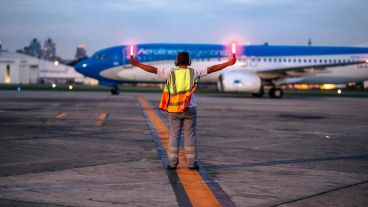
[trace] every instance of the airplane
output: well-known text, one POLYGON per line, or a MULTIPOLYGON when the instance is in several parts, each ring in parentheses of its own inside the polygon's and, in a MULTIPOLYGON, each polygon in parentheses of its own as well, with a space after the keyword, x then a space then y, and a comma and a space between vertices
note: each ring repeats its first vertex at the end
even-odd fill
MULTIPOLYGON (((283 94, 282 85, 289 84, 346 84, 350 82, 360 82, 368 80, 368 48, 360 47, 314 46, 276 46, 266 43, 262 45, 236 45, 237 63, 229 68, 216 72, 202 78, 200 83, 217 83, 218 90, 224 92, 239 92, 250 93, 255 97, 264 97, 265 87, 270 88, 268 92, 271 98, 281 98, 283 94)), ((119 83, 163 83, 164 81, 155 75, 132 66, 129 61, 130 45, 121 45, 99 50, 88 58, 78 61, 74 66, 76 70, 84 75, 98 80, 100 85, 109 86, 112 94, 119 94, 119 83)), ((178 51, 189 51, 193 68, 206 67, 226 61, 231 55, 231 50, 228 45, 214 44, 182 44, 164 43, 156 44, 134 44, 135 57, 138 61, 158 67, 172 68, 178 51)))

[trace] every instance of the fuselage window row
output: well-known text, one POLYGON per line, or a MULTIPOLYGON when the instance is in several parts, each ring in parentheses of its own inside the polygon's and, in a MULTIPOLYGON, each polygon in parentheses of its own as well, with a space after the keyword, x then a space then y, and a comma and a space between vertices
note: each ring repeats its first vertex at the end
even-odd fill
MULTIPOLYGON (((288 58, 290 59, 274 58, 258 58, 254 59, 249 60, 251 61, 264 62, 274 62, 295 63, 299 62, 300 63, 328 63, 332 64, 333 63, 349 63, 358 62, 362 60, 360 60, 354 59, 356 60, 348 59, 305 59, 297 58, 299 59, 293 58, 294 59, 288 58)), ((247 58, 242 58, 238 60, 241 61, 246 62, 247 60, 247 58)))
MULTIPOLYGON (((262 57, 256 58, 250 58, 242 57, 244 58, 239 58, 239 61, 244 62, 250 61, 255 62, 255 61, 259 62, 263 62, 267 63, 268 62, 273 63, 271 62, 290 63, 316 63, 314 64, 321 63, 319 64, 328 63, 330 64, 335 63, 350 63, 362 61, 363 60, 353 59, 315 59, 295 58, 260 58, 262 57)), ((140 61, 163 61, 167 59, 160 57, 154 58, 156 57, 154 57, 141 56, 136 58, 140 61)), ((102 54, 97 54, 99 55, 95 55, 95 58, 99 60, 105 60, 107 56, 108 55, 102 54)), ((194 58, 194 60, 201 61, 210 61, 210 58, 197 58, 199 59, 194 58)))

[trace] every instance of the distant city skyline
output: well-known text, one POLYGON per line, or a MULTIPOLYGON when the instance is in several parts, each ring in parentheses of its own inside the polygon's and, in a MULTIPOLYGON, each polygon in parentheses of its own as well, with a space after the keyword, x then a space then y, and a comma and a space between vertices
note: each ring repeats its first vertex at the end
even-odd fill
POLYGON ((4 48, 14 51, 28 45, 35 38, 42 42, 50 38, 56 43, 56 54, 65 59, 71 59, 75 56, 77 45, 84 44, 89 56, 100 49, 116 45, 136 43, 217 43, 226 44, 235 39, 243 44, 262 44, 267 41, 272 45, 307 45, 310 37, 313 45, 360 46, 368 46, 368 3, 364 0, 327 0, 323 1, 313 0, 308 1, 296 0, 230 0, 226 1, 216 0, 209 1, 201 0, 178 1, 174 0, 110 0, 104 1, 92 0, 88 1, 76 0, 53 1, 49 0, 0 0, 0 6, 3 10, 0 14, 0 40, 4 48))

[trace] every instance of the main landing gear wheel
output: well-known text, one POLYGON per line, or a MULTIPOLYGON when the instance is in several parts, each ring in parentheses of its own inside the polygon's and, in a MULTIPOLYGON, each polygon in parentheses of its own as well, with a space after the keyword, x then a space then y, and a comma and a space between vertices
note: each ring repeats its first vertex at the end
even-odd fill
POLYGON ((115 88, 111 88, 111 94, 114 95, 119 95, 120 92, 118 87, 113 87, 115 88))
POLYGON ((263 86, 258 93, 252 93, 252 96, 255 97, 263 97, 264 95, 264 91, 263 86))
POLYGON ((269 92, 269 96, 272 98, 281 98, 283 95, 283 90, 280 88, 274 88, 274 87, 270 89, 269 92))

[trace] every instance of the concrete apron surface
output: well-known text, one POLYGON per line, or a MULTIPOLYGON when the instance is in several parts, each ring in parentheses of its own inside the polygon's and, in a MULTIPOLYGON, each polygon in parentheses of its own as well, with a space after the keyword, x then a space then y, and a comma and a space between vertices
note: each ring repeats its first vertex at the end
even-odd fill
POLYGON ((0 91, 0 206, 202 206, 207 204, 202 202, 209 198, 207 206, 368 206, 368 99, 352 98, 286 97, 280 100, 239 97, 218 97, 206 95, 197 96, 198 108, 198 131, 197 150, 200 166, 198 173, 188 172, 184 162, 179 170, 171 173, 164 168, 167 160, 165 153, 165 132, 169 127, 166 113, 155 110, 160 94, 131 93, 114 96, 105 93, 31 92, 17 92, 0 91))

